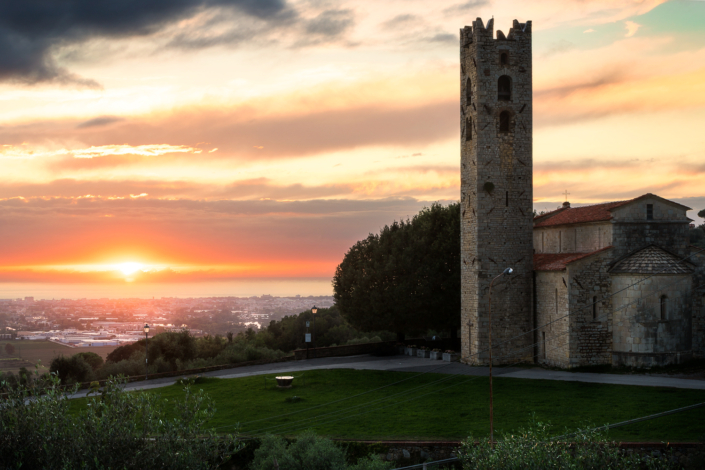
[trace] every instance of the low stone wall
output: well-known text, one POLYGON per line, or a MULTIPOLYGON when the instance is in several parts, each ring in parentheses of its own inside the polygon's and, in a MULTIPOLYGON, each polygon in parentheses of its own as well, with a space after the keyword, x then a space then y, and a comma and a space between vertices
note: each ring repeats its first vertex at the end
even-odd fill
MULTIPOLYGON (((368 354, 393 355, 397 353, 396 346, 400 342, 396 341, 388 341, 384 342, 380 342, 328 347, 303 349, 298 349, 294 351, 295 359, 300 360, 329 357, 335 357, 368 354)), ((458 351, 460 350, 460 340, 456 339, 444 338, 434 341, 421 338, 414 338, 401 341, 407 345, 412 344, 418 346, 425 346, 442 350, 451 349, 458 351)))
POLYGON ((295 360, 301 360, 317 358, 333 357, 380 353, 391 354, 396 353, 395 345, 395 341, 378 342, 320 348, 298 349, 294 351, 295 360))

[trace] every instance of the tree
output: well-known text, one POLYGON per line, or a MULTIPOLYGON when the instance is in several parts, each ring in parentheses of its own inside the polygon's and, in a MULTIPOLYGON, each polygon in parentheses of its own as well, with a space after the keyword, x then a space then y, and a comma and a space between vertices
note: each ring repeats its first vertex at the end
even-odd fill
POLYGON ((4 348, 7 354, 10 355, 14 354, 15 350, 14 346, 12 344, 8 343, 7 343, 4 348))
POLYGON ((69 384, 85 382, 91 380, 93 368, 78 354, 77 354, 68 358, 64 356, 58 356, 51 361, 50 368, 50 372, 57 375, 62 384, 69 384))
POLYGON ((354 327, 363 331, 380 330, 395 331, 400 339, 407 333, 418 333, 431 328, 449 330, 452 337, 460 326, 460 207, 458 203, 445 206, 435 203, 429 208, 425 208, 410 221, 395 222, 383 228, 378 236, 372 234, 352 246, 336 270, 333 282, 336 303, 346 320, 354 327))
POLYGON ((134 353, 138 351, 144 351, 144 342, 141 346, 138 341, 137 343, 129 344, 120 346, 107 355, 106 361, 116 363, 125 360, 129 360, 134 353))
MULTIPOLYGON (((700 226, 696 227, 691 227, 688 232, 689 239, 689 243, 693 245, 701 248, 705 248, 705 224, 701 224, 700 226)), ((705 208, 698 213, 699 217, 705 218, 705 208)))
POLYGON ((79 356, 88 364, 89 364, 94 371, 98 369, 102 366, 104 362, 102 357, 95 353, 91 352, 80 352, 74 356, 79 356))

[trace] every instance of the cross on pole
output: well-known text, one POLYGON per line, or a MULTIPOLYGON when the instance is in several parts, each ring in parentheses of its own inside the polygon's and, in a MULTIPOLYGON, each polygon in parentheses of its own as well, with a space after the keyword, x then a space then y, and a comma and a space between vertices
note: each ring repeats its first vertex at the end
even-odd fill
POLYGON ((566 201, 567 203, 568 199, 568 195, 570 194, 566 189, 563 194, 565 195, 566 201))

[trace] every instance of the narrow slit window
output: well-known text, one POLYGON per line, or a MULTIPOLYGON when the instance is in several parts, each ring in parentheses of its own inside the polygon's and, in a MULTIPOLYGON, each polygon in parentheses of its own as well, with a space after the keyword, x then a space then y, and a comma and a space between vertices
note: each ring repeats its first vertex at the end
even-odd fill
POLYGON ((666 320, 667 318, 667 314, 668 300, 666 295, 662 295, 660 299, 660 314, 661 320, 666 320))
POLYGON ((592 310, 593 320, 597 320, 598 316, 598 309, 597 304, 598 306, 597 296, 594 296, 592 300, 592 310))
POLYGON ((544 252, 545 252, 545 234, 543 231, 541 234, 541 251, 544 252))
POLYGON ((511 79, 508 75, 504 75, 498 78, 498 101, 511 101, 511 79))
POLYGON ((500 55, 500 65, 505 66, 507 66, 509 62, 508 57, 508 53, 504 52, 503 51, 500 55))
POLYGON ((544 332, 542 332, 543 354, 543 359, 546 359, 546 333, 544 332))
POLYGON ((647 220, 653 220, 653 204, 647 204, 646 207, 646 216, 647 220))
POLYGON ((466 80, 466 106, 470 106, 472 102, 472 86, 471 79, 468 77, 466 80))
POLYGON ((559 243, 558 252, 561 253, 562 253, 562 231, 559 231, 559 243))
POLYGON ((510 128, 510 115, 508 111, 503 111, 500 113, 499 120, 499 131, 504 133, 509 132, 510 128))
POLYGON ((555 289, 555 314, 558 315, 558 289, 555 289))
POLYGON ((472 139, 472 118, 467 116, 466 120, 466 124, 465 135, 466 141, 471 141, 472 139))
POLYGON ((509 193, 510 192, 506 191, 505 196, 505 206, 508 207, 509 205, 509 193))

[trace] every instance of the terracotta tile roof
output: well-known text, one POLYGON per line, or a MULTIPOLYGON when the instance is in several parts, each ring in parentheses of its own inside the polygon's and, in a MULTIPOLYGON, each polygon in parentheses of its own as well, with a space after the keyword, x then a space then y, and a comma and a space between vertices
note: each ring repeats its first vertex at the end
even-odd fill
POLYGON ((670 253, 654 245, 651 245, 637 251, 616 263, 609 271, 611 273, 654 274, 688 274, 693 272, 693 269, 685 262, 677 256, 670 253))
POLYGON ((546 253, 534 254, 534 270, 539 271, 561 271, 566 269, 567 265, 575 261, 588 257, 592 255, 613 248, 610 246, 602 249, 587 253, 546 253))
POLYGON ((550 213, 536 218, 535 227, 543 227, 570 224, 591 222, 608 221, 612 219, 612 215, 610 210, 633 201, 631 200, 611 202, 594 205, 563 209, 563 208, 553 211, 554 215, 550 213))

